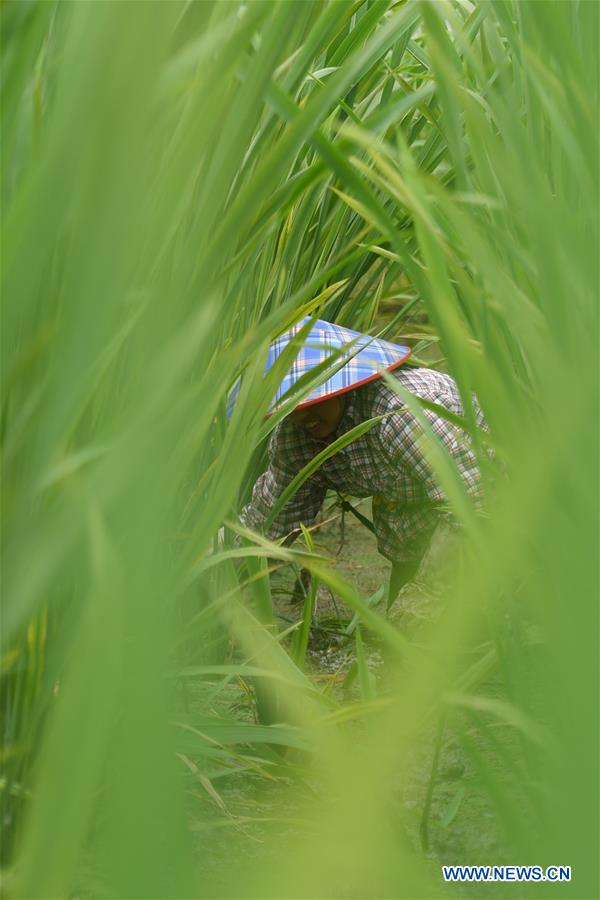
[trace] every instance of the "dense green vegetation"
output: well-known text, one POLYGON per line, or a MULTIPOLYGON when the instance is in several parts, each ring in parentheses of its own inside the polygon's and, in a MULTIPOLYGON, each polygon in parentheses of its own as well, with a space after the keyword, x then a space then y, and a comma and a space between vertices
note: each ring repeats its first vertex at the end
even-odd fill
MULTIPOLYGON (((597 867, 597 268, 598 4, 591 2, 337 0, 333 2, 28 3, 8 0, 2 11, 2 577, 3 879, 9 897, 446 897, 439 862, 572 865, 572 883, 537 889, 538 896, 597 897, 597 867), (290 549, 245 532, 241 548, 230 545, 239 506, 259 465, 265 438, 287 409, 265 421, 274 383, 261 377, 272 336, 313 310, 323 318, 413 344, 415 357, 451 372, 459 385, 486 488, 486 515, 476 514, 449 460, 431 437, 430 458, 464 534, 465 562, 447 586, 444 615, 418 638, 389 623, 374 593, 322 547, 318 532, 290 549), (285 621, 274 588, 302 566, 312 573, 308 599, 290 616, 301 620, 318 591, 331 591, 338 610, 311 630, 285 621), (326 625, 329 645, 346 648, 338 667, 320 667, 314 650, 326 625), (226 394, 242 368, 248 373, 232 420, 226 419, 226 394), (274 713, 275 725, 256 719, 253 684, 274 713), (470 397, 479 396, 491 434, 477 432, 470 397), (223 520, 231 524, 225 548, 215 538, 223 520), (352 686, 323 675, 346 675, 354 658, 352 686)), ((525 896, 526 885, 461 886, 455 896, 525 896)), ((373 549, 352 531, 356 558, 373 549)))

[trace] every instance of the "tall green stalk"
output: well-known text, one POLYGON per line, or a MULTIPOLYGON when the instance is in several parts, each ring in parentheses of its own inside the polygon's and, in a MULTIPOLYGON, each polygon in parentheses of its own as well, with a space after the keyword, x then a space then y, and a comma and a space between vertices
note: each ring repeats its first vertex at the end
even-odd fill
MULTIPOLYGON (((597 341, 597 5, 593 3, 338 0, 333 2, 176 3, 151 4, 5 3, 2 7, 2 354, 3 588, 2 592, 3 816, 7 889, 14 897, 97 896, 445 896, 437 865, 423 858, 397 821, 395 797, 424 738, 443 712, 480 776, 504 832, 509 861, 572 865, 573 882, 553 887, 553 896, 597 896, 597 341), (485 482, 486 515, 479 518, 458 493, 452 506, 467 527, 466 564, 447 591, 447 611, 422 645, 409 642, 321 559, 254 536, 247 547, 210 551, 218 526, 235 516, 254 454, 277 420, 263 421, 271 396, 261 377, 268 343, 283 327, 311 311, 357 328, 387 328, 390 339, 427 328, 458 384, 485 482), (361 653, 368 628, 379 635, 400 667, 385 696, 374 697, 365 677, 361 700, 349 705, 313 685, 285 651, 285 640, 243 606, 232 560, 246 555, 262 570, 265 557, 300 563, 331 587, 362 619, 361 653), (223 814, 212 777, 235 778, 241 760, 265 781, 284 771, 263 840, 275 852, 268 866, 258 850, 215 872, 208 842, 196 841, 189 820, 214 833, 196 794, 201 789, 223 814), (281 705, 280 723, 269 728, 228 719, 213 707, 238 677, 272 679, 281 705), (185 715, 174 720, 173 673, 194 666, 232 667, 200 674, 185 715), (505 734, 504 756, 518 746, 518 785, 509 792, 494 761, 488 734, 505 734), (280 837, 290 779, 298 785, 297 841, 280 837), (226 418, 226 393, 241 370, 248 372, 234 416, 226 418), (494 454, 473 423, 472 391, 484 408, 494 454), (525 801, 536 828, 522 825, 525 801)), ((433 438, 428 452, 441 483, 452 490, 452 471, 433 438)))

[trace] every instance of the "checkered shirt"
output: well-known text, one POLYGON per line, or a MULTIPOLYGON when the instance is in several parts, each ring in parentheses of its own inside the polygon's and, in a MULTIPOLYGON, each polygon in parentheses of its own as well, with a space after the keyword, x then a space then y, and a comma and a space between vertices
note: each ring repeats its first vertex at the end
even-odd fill
MULTIPOLYGON (((243 508, 240 518, 247 527, 261 532, 270 510, 282 491, 303 466, 329 443, 363 421, 396 410, 325 462, 299 489, 278 515, 268 533, 271 538, 280 538, 298 529, 301 522, 308 526, 316 520, 328 489, 355 497, 373 496, 373 520, 379 551, 390 560, 403 561, 420 555, 435 527, 446 502, 446 498, 421 448, 422 428, 397 395, 381 378, 346 394, 346 407, 336 433, 327 441, 314 438, 287 417, 273 431, 269 449, 269 466, 256 482, 250 503, 243 508)), ((393 377, 412 394, 442 406, 455 414, 464 415, 457 386, 450 376, 430 369, 404 368, 394 372, 393 377)), ((470 495, 476 498, 480 496, 480 474, 468 435, 431 411, 425 410, 434 432, 450 453, 470 495)), ((475 404, 478 425, 485 426, 479 406, 475 404)))

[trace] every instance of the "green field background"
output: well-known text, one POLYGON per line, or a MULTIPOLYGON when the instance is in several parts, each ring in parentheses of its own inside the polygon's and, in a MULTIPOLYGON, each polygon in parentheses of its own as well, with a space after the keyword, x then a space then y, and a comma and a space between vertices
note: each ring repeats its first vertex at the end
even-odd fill
POLYGON ((322 898, 549 897, 598 898, 598 440, 598 6, 596 2, 326 0, 275 2, 6 2, 2 3, 2 306, 2 883, 6 897, 271 897, 322 898), (307 538, 290 549, 246 533, 235 548, 236 513, 258 468, 265 437, 296 401, 265 421, 278 373, 261 378, 270 339, 311 313, 356 329, 411 343, 415 361, 449 371, 457 381, 485 488, 485 513, 476 512, 450 460, 432 438, 426 450, 464 537, 465 561, 447 587, 446 612, 424 640, 412 640, 307 538), (268 573, 272 560, 310 570, 313 587, 328 586, 355 621, 356 688, 348 696, 323 684, 307 664, 302 639, 282 636, 268 573), (430 818, 428 840, 413 827, 427 811, 427 784, 420 785, 412 812, 398 800, 420 753, 430 765, 438 735, 450 736, 477 789, 479 807, 449 787, 430 818), (570 884, 444 885, 441 862, 557 864, 574 868, 570 884), (252 684, 278 709, 275 722, 255 717, 252 684), (247 373, 233 417, 226 418, 227 393, 240 372, 247 373), (492 859, 472 836, 492 826, 500 836, 492 859), (472 394, 477 394, 491 430, 482 434, 475 424, 472 394), (371 670, 375 644, 386 659, 384 684, 371 670), (441 833, 456 835, 455 849, 440 850, 441 833), (215 538, 223 522, 231 523, 223 547, 215 538))

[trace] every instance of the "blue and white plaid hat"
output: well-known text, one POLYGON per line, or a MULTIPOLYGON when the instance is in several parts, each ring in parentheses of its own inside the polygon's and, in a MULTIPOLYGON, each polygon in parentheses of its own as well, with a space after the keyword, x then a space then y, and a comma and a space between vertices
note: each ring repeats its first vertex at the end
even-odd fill
MULTIPOLYGON (((391 371, 406 361, 411 353, 410 348, 366 335, 339 325, 322 320, 313 320, 306 317, 275 339, 270 346, 264 372, 269 371, 294 338, 311 320, 312 325, 291 366, 283 378, 269 407, 268 414, 272 414, 293 394, 293 390, 302 377, 320 367, 325 380, 313 387, 295 408, 299 409, 354 389, 377 378, 385 371, 391 371)), ((231 390, 228 402, 228 414, 231 415, 240 387, 240 378, 231 390)))

